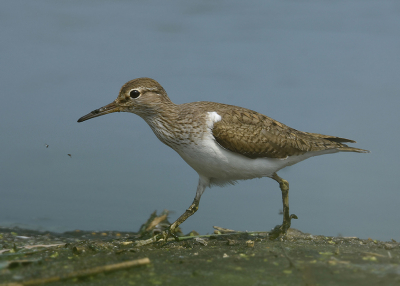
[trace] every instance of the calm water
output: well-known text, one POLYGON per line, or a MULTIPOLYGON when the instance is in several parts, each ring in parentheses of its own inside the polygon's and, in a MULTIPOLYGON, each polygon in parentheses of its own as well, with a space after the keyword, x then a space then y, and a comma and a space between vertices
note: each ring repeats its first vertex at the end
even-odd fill
MULTIPOLYGON (((278 174, 290 182, 290 208, 299 218, 292 227, 316 234, 400 239, 398 207, 400 203, 399 156, 400 56, 400 1, 260 1, 143 1, 40 1, 8 1, 0 11, 1 59, 0 152, 0 225, 14 225, 60 231, 76 229, 97 230, 137 230, 153 210, 171 209, 171 220, 175 219, 192 203, 197 183, 197 174, 172 150, 160 143, 142 119, 132 114, 113 114, 78 124, 76 120, 83 115, 114 100, 122 84, 133 78, 146 76, 159 80, 175 103, 207 100, 228 103, 256 110, 299 130, 329 134, 358 140, 355 146, 371 150, 371 154, 344 153, 313 158, 283 170, 278 174)), ((194 229, 202 233, 212 232, 213 225, 240 230, 269 230, 280 222, 281 196, 278 185, 272 179, 258 179, 223 188, 207 189, 202 198, 199 211, 182 225, 184 233, 194 229)))

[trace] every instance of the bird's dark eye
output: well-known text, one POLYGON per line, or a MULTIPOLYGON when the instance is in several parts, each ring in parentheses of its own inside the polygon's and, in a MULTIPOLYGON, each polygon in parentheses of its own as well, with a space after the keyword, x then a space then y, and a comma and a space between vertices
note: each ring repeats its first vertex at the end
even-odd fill
POLYGON ((130 97, 132 98, 136 98, 140 96, 140 92, 137 90, 134 89, 130 91, 130 97))

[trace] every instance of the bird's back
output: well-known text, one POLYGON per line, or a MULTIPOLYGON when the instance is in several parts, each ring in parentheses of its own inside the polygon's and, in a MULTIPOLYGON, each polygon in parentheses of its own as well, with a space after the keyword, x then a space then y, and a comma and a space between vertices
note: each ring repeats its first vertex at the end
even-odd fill
POLYGON ((206 121, 209 114, 214 112, 220 116, 220 120, 213 122, 211 130, 213 136, 216 142, 224 148, 231 151, 245 156, 249 158, 260 158, 264 157, 273 158, 285 158, 289 156, 301 155, 310 152, 334 149, 341 151, 366 153, 370 151, 347 146, 345 143, 355 143, 355 141, 349 139, 333 136, 299 131, 260 113, 245 108, 224 104, 212 102, 194 102, 185 104, 179 105, 180 112, 186 119, 190 113, 191 121, 206 121))

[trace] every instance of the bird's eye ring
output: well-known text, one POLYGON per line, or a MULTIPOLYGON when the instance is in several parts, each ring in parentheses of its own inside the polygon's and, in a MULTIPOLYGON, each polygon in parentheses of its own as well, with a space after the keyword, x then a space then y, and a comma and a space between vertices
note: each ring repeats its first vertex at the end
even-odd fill
POLYGON ((129 94, 131 98, 138 98, 140 96, 140 92, 138 90, 132 89, 134 90, 131 90, 129 94))

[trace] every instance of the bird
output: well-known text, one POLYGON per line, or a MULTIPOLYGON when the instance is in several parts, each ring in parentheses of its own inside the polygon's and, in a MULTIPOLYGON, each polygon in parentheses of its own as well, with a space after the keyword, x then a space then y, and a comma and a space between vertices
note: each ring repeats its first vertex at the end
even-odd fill
POLYGON ((50 146, 47 144, 45 144, 45 147, 48 148, 50 146))
POLYGON ((223 186, 236 183, 236 181, 267 177, 271 178, 279 184, 282 196, 283 212, 283 223, 275 226, 268 234, 269 239, 275 239, 286 234, 291 225, 291 220, 299 218, 294 214, 289 213, 289 182, 277 175, 277 171, 314 156, 342 152, 370 153, 368 150, 350 147, 345 143, 357 143, 353 140, 334 136, 299 131, 283 124, 267 116, 252 110, 237 106, 214 102, 204 101, 176 104, 171 101, 163 87, 154 79, 144 77, 129 81, 122 86, 117 97, 114 101, 79 118, 78 123, 100 116, 116 112, 128 112, 140 116, 150 127, 159 140, 177 152, 187 164, 198 173, 199 178, 195 196, 193 202, 181 216, 164 232, 160 238, 166 241, 171 235, 177 239, 175 232, 180 225, 198 210, 200 199, 206 188, 214 186, 223 186))

